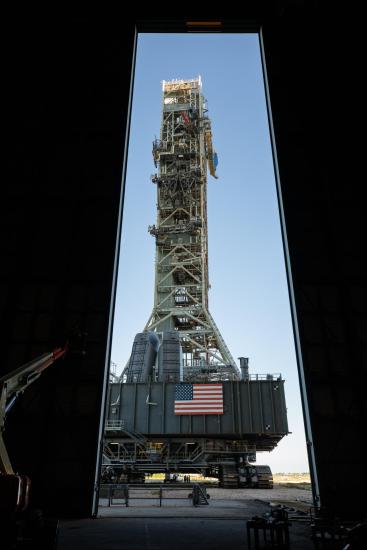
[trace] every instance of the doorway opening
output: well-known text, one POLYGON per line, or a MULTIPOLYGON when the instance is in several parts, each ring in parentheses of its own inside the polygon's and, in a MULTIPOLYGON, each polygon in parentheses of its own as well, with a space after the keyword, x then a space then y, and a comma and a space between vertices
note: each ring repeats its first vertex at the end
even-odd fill
POLYGON ((283 481, 305 483, 309 472, 292 321, 277 183, 261 46, 258 33, 224 34, 174 34, 138 33, 120 254, 111 357, 112 363, 107 398, 101 469, 100 512, 115 499, 126 499, 125 486, 155 484, 190 481, 233 489, 272 489, 274 474, 283 474, 283 481), (111 497, 112 485, 118 492, 111 497))

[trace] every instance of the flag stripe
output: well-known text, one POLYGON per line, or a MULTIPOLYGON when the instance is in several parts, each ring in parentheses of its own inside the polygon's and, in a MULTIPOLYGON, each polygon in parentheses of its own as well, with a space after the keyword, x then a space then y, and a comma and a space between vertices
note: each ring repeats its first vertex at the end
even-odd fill
POLYGON ((200 390, 194 389, 193 393, 196 394, 204 394, 202 395, 211 394, 219 394, 219 396, 222 392, 219 390, 200 390))
POLYGON ((205 408, 207 407, 195 407, 193 408, 176 408, 176 412, 192 412, 196 411, 200 412, 205 411, 215 411, 213 412, 219 411, 223 411, 223 408, 221 407, 205 408))
POLYGON ((223 409, 176 409, 175 414, 188 414, 205 413, 209 414, 213 413, 214 414, 223 414, 223 409))
POLYGON ((220 386, 216 385, 210 386, 212 387, 207 386, 203 387, 197 384, 194 384, 193 387, 194 390, 203 391, 221 391, 222 388, 220 386))
POLYGON ((210 406, 176 406, 176 410, 201 410, 205 409, 209 410, 216 409, 220 409, 224 408, 220 405, 214 405, 210 406))
POLYGON ((178 416, 187 416, 191 415, 200 416, 204 416, 218 414, 223 414, 223 411, 218 411, 206 411, 202 412, 196 411, 195 413, 184 411, 186 412, 176 412, 175 415, 178 416))
POLYGON ((207 389, 193 388, 194 393, 221 393, 221 390, 216 388, 214 389, 207 389))
MULTIPOLYGON (((195 399, 194 403, 198 403, 197 404, 201 403, 204 405, 207 403, 222 403, 222 399, 195 399)), ((187 403, 188 405, 192 405, 192 401, 176 401, 176 405, 184 405, 187 403)))
POLYGON ((202 403, 198 404, 192 404, 186 403, 184 404, 176 404, 176 408, 193 408, 197 407, 206 408, 215 408, 222 407, 222 404, 220 403, 216 403, 206 404, 202 403))

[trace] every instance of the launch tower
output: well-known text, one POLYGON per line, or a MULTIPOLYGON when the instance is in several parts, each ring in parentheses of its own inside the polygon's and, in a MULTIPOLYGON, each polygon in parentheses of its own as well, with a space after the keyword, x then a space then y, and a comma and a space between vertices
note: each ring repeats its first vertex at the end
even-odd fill
POLYGON ((217 155, 213 149, 211 128, 200 78, 189 80, 163 81, 163 100, 160 138, 153 141, 153 159, 158 172, 151 177, 157 188, 157 223, 149 227, 149 231, 156 239, 154 307, 144 330, 157 332, 178 331, 181 345, 184 380, 239 380, 239 371, 233 358, 209 311, 208 300, 209 281, 208 274, 207 173, 216 178, 217 155))

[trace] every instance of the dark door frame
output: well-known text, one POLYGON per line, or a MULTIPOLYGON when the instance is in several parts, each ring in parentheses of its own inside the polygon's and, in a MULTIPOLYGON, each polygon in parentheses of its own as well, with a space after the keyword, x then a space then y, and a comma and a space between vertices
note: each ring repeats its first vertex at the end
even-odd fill
POLYGON ((209 21, 163 20, 136 21, 132 58, 132 70, 130 78, 130 88, 127 123, 125 138, 118 229, 116 244, 111 304, 109 318, 108 337, 102 400, 101 419, 99 430, 99 443, 97 451, 97 456, 93 505, 92 515, 96 516, 98 509, 99 479, 101 470, 103 429, 105 423, 106 405, 106 394, 108 385, 109 367, 110 363, 117 282, 117 275, 121 237, 126 172, 128 156, 128 149, 131 115, 138 34, 143 33, 242 33, 258 33, 259 39, 269 128, 275 177, 283 247, 286 269, 288 290, 291 312, 302 405, 313 496, 315 505, 320 505, 320 496, 308 400, 296 307, 293 286, 292 270, 288 242, 283 204, 276 143, 271 105, 271 101, 267 73, 263 26, 260 20, 225 20, 218 19, 209 21))

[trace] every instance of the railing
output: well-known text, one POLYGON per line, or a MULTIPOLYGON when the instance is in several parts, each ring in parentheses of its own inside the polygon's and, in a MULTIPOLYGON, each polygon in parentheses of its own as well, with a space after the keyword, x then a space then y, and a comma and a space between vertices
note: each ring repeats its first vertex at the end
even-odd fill
POLYGON ((108 431, 123 431, 125 428, 125 421, 123 420, 107 420, 105 426, 105 430, 108 431))
POLYGON ((194 484, 193 487, 192 496, 193 505, 196 506, 204 505, 208 505, 209 503, 208 498, 211 498, 210 497, 206 492, 206 488, 198 484, 194 484))
MULTIPOLYGON (((233 374, 232 370, 225 367, 218 367, 218 372, 213 372, 217 365, 192 365, 191 361, 188 360, 184 365, 184 376, 189 379, 191 377, 196 381, 213 381, 225 381, 232 380, 239 381, 233 374), (207 369, 203 372, 200 372, 201 369, 207 369)), ((256 381, 269 380, 277 381, 282 379, 281 373, 270 373, 268 374, 249 374, 246 380, 256 381)), ((123 372, 117 381, 123 383, 127 383, 127 376, 123 372)), ((168 382, 171 380, 165 380, 168 382)))
POLYGON ((281 374, 279 373, 274 373, 272 374, 250 374, 248 377, 249 380, 282 380, 281 374))
POLYGON ((203 447, 203 452, 210 454, 216 454, 237 453, 235 452, 242 453, 256 453, 256 445, 250 445, 240 442, 242 443, 237 443, 227 444, 224 448, 207 446, 203 447))
POLYGON ((110 507, 117 506, 122 506, 129 507, 132 501, 145 501, 141 506, 157 506, 162 507, 163 501, 172 500, 187 500, 191 501, 192 505, 196 506, 204 504, 209 504, 208 500, 210 497, 206 492, 206 487, 196 484, 187 484, 182 487, 168 487, 164 485, 153 487, 144 486, 144 487, 131 486, 127 484, 112 484, 108 485, 104 484, 100 486, 100 506, 106 506, 110 507), (178 494, 184 492, 190 491, 186 496, 178 494))

